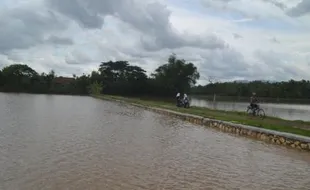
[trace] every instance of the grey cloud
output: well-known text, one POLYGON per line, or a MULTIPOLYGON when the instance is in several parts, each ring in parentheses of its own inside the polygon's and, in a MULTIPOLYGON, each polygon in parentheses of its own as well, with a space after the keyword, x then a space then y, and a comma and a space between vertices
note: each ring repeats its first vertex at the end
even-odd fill
MULTIPOLYGON (((283 61, 279 62, 278 58, 284 55, 277 55, 265 53, 259 53, 254 55, 265 64, 250 66, 243 55, 230 47, 221 39, 213 35, 195 36, 178 33, 173 27, 169 20, 170 12, 165 6, 159 3, 146 3, 145 1, 131 0, 46 0, 50 12, 45 9, 41 10, 33 11, 29 9, 16 9, 6 13, 1 13, 0 20, 0 54, 6 52, 8 55, 9 59, 19 59, 31 62, 33 60, 27 60, 27 52, 23 50, 24 54, 15 55, 7 53, 14 49, 26 49, 42 43, 69 45, 73 43, 71 39, 67 38, 62 38, 52 34, 57 33, 66 29, 68 24, 65 25, 63 19, 68 18, 78 23, 80 27, 86 30, 102 28, 105 23, 105 17, 111 15, 118 18, 128 26, 132 29, 135 29, 134 36, 140 35, 142 38, 137 40, 138 47, 130 47, 118 42, 118 46, 113 44, 113 39, 109 39, 109 44, 103 44, 102 47, 92 47, 88 52, 86 46, 78 51, 74 51, 65 58, 50 59, 39 63, 45 67, 54 68, 57 72, 68 73, 81 73, 86 64, 93 64, 99 65, 100 61, 115 59, 124 59, 142 64, 145 63, 143 67, 149 67, 153 70, 156 64, 161 64, 165 62, 171 50, 189 61, 194 61, 198 64, 201 63, 199 70, 202 76, 216 76, 217 78, 227 80, 235 78, 242 78, 253 79, 263 76, 272 76, 272 71, 277 72, 276 77, 280 78, 284 76, 293 76, 297 75, 299 71, 288 66, 284 66, 281 71, 275 70, 263 67, 274 63, 278 68, 282 68, 283 61), (95 51, 99 51, 100 48, 100 55, 90 55, 95 51)), ((130 36, 129 32, 124 27, 124 36, 130 36)), ((222 2, 228 2, 234 0, 216 0, 222 2)), ((233 34, 234 38, 239 38, 240 34, 233 34)))
POLYGON ((103 24, 103 20, 96 12, 87 10, 92 7, 90 7, 93 1, 83 1, 86 3, 82 3, 82 1, 76 0, 47 0, 47 5, 48 5, 61 13, 76 21, 83 27, 88 28, 101 28, 103 24))
POLYGON ((228 80, 237 77, 243 77, 247 78, 251 77, 251 72, 249 72, 249 66, 246 62, 242 54, 238 52, 231 48, 226 48, 220 51, 218 50, 211 50, 202 54, 201 55, 201 60, 198 62, 201 62, 200 67, 201 75, 205 77, 210 76, 214 76, 218 79, 228 80))
POLYGON ((237 0, 201 0, 201 1, 205 6, 210 7, 214 5, 214 3, 217 3, 218 5, 222 5, 221 8, 225 8, 225 4, 235 1, 239 1, 237 0))
POLYGON ((65 59, 65 62, 69 65, 81 65, 85 63, 77 57, 68 57, 68 55, 65 59))
POLYGON ((280 2, 276 1, 272 1, 273 4, 283 10, 285 10, 287 8, 286 5, 280 2))
POLYGON ((9 52, 6 56, 6 58, 9 60, 11 60, 15 62, 23 62, 25 58, 25 55, 19 52, 13 51, 9 52))
POLYGON ((10 51, 14 49, 26 49, 33 46, 37 44, 43 43, 44 39, 44 35, 47 32, 51 32, 61 30, 67 28, 54 13, 50 12, 44 12, 44 14, 31 10, 19 8, 16 8, 5 12, 1 12, 0 23, 0 53, 6 54, 10 51))
MULTIPOLYGON (((258 19, 264 16, 262 15, 265 15, 260 12, 250 12, 245 10, 243 6, 243 8, 240 8, 234 4, 242 2, 244 5, 246 2, 242 1, 243 0, 200 0, 203 6, 206 6, 204 7, 215 9, 219 11, 232 11, 248 18, 249 17, 251 17, 253 19, 258 19)), ((283 11, 287 8, 286 5, 278 0, 253 0, 255 1, 259 1, 271 4, 280 9, 283 11)), ((247 4, 252 2, 248 1, 247 0, 247 4)))
MULTIPOLYGON (((241 0, 202 0, 202 1, 205 5, 210 6, 213 4, 211 3, 223 3, 223 4, 222 8, 226 8, 225 7, 224 5, 228 3, 239 1, 241 0)), ((284 10, 286 7, 286 5, 284 3, 280 2, 277 0, 260 0, 267 3, 270 3, 274 5, 279 8, 284 10)))
POLYGON ((241 0, 201 0, 201 3, 204 7, 217 10, 218 11, 227 11, 227 10, 235 12, 243 16, 249 17, 250 16, 252 18, 257 19, 259 16, 254 13, 250 15, 246 14, 245 12, 238 9, 239 8, 235 6, 232 4, 241 0))
POLYGON ((269 70, 269 72, 274 76, 269 76, 279 80, 288 80, 292 78, 300 78, 300 76, 307 76, 306 73, 297 68, 292 65, 289 65, 285 62, 291 59, 289 57, 287 54, 281 53, 277 53, 273 51, 256 51, 254 55, 256 57, 261 61, 264 63, 267 68, 264 70, 269 70))
POLYGON ((305 15, 310 13, 310 1, 308 0, 302 0, 301 2, 294 7, 288 10, 287 13, 289 16, 293 17, 297 17, 305 15))
POLYGON ((280 41, 275 37, 274 37, 270 39, 271 42, 276 43, 280 43, 280 41))
POLYGON ((142 33, 141 42, 144 48, 149 51, 157 51, 163 48, 172 49, 187 46, 192 46, 208 48, 224 48, 226 44, 215 36, 205 36, 201 37, 193 36, 185 36, 174 31, 169 19, 170 13, 166 6, 157 2, 150 3, 134 0, 108 0, 104 1, 100 0, 83 0, 85 1, 71 0, 66 1, 58 0, 47 0, 47 5, 62 14, 78 22, 82 26, 86 28, 101 28, 103 25, 105 16, 110 15, 118 17, 119 19, 128 24, 142 33))
POLYGON ((87 54, 79 50, 74 50, 68 54, 65 58, 65 62, 70 65, 83 65, 88 63, 93 62, 93 59, 87 54))
POLYGON ((233 33, 233 37, 236 39, 243 38, 242 36, 236 33, 233 33))
POLYGON ((277 0, 261 0, 268 3, 270 3, 283 10, 285 10, 287 8, 285 4, 281 2, 280 2, 277 0))
POLYGON ((72 39, 63 37, 56 37, 58 36, 51 35, 45 42, 51 43, 53 44, 68 45, 73 45, 74 43, 72 39))
POLYGON ((83 63, 76 59, 67 59, 65 60, 67 64, 72 65, 79 65, 83 64, 83 63))
POLYGON ((257 63, 253 63, 253 61, 250 65, 241 53, 231 48, 227 48, 220 50, 212 50, 200 53, 201 57, 199 61, 197 61, 200 65, 199 70, 201 74, 202 78, 208 78, 209 76, 213 76, 219 80, 231 80, 235 78, 244 78, 250 80, 264 79, 281 80, 288 80, 292 78, 298 78, 307 76, 307 74, 298 68, 288 64, 287 61, 292 61, 290 55, 269 51, 257 51, 252 55, 257 59, 257 63))
MULTIPOLYGON (((104 16, 109 15, 115 16, 139 31, 142 35, 141 39, 142 47, 138 52, 136 51, 125 50, 119 49, 122 53, 126 53, 127 59, 140 61, 135 58, 140 57, 139 59, 154 59, 154 54, 145 53, 144 50, 148 52, 157 52, 164 49, 175 49, 177 53, 181 48, 198 48, 204 50, 200 52, 201 58, 200 62, 203 62, 200 69, 201 73, 207 75, 212 74, 224 79, 229 79, 237 77, 243 77, 247 78, 259 75, 254 68, 249 68, 242 54, 227 46, 224 41, 214 36, 188 36, 175 32, 169 20, 170 12, 164 5, 158 3, 144 4, 140 1, 130 1, 126 0, 122 1, 112 1, 86 0, 84 5, 87 4, 87 9, 83 9, 92 15, 96 14, 98 19, 102 19, 101 25, 90 25, 86 23, 79 25, 90 28, 102 27, 104 16), (118 2, 118 6, 114 5, 118 2)), ((75 19, 78 23, 82 23, 89 19, 79 19, 79 16, 73 16, 71 12, 67 13, 63 7, 61 13, 71 18, 75 19)), ((56 6, 66 6, 66 4, 61 4, 61 0, 50 0, 49 3, 56 11, 60 11, 56 6)), ((84 62, 77 58, 73 59, 70 58, 65 61, 69 64, 78 64, 84 62)), ((81 1, 75 1, 73 2, 81 5, 73 5, 73 7, 82 7, 81 1)), ((120 52, 113 52, 114 57, 120 56, 120 52)), ((182 54, 188 54, 192 51, 187 51, 182 54)), ((88 15, 83 13, 82 15, 86 16, 88 15)))
POLYGON ((1 56, 0 54, 0 68, 1 70, 4 66, 8 65, 8 58, 7 60, 5 56, 1 56))

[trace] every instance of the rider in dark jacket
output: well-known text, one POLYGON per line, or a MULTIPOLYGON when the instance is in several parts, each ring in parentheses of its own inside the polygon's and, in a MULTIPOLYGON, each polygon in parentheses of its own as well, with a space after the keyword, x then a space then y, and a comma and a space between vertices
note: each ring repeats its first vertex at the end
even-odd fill
POLYGON ((257 109, 258 107, 258 99, 255 92, 253 92, 251 97, 250 100, 250 105, 252 109, 257 109))

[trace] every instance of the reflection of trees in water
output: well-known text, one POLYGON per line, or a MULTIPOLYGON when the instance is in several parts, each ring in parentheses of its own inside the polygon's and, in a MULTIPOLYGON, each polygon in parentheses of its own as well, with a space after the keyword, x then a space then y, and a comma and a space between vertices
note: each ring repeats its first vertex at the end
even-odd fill
POLYGON ((236 106, 235 101, 232 105, 232 110, 236 110, 236 106))
POLYGON ((272 115, 275 117, 281 117, 283 115, 285 115, 280 113, 284 113, 283 112, 276 108, 272 108, 272 115))
MULTIPOLYGON (((269 112, 271 116, 276 117, 285 118, 290 119, 296 115, 295 112, 296 111, 298 110, 291 109, 287 109, 281 108, 283 109, 279 108, 281 109, 277 108, 271 108, 271 111, 269 112)), ((266 112, 268 112, 268 109, 266 109, 266 112)))
MULTIPOLYGON (((218 103, 215 101, 207 101, 207 107, 213 109, 218 109, 218 103)), ((202 105, 204 104, 200 104, 198 105, 202 105)))
POLYGON ((242 105, 244 104, 238 104, 238 102, 216 102, 217 108, 217 109, 221 110, 232 111, 242 111, 246 109, 247 108, 242 105))
POLYGON ((288 115, 292 117, 293 115, 293 111, 294 113, 293 109, 289 109, 288 111, 288 115))
POLYGON ((215 100, 215 102, 212 102, 213 106, 213 109, 218 109, 218 104, 215 100))

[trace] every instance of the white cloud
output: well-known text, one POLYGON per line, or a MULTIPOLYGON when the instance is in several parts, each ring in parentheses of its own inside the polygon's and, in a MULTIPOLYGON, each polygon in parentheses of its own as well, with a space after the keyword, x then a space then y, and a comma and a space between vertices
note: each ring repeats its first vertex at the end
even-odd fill
POLYGON ((195 63, 199 69, 202 83, 210 76, 214 76, 217 80, 256 79, 286 80, 291 78, 298 79, 304 78, 309 79, 306 72, 310 66, 309 40, 310 34, 309 13, 310 9, 308 1, 290 0, 190 0, 166 0, 149 0, 145 1, 135 0, 63 0, 29 0, 25 1, 19 0, 10 1, 4 0, 0 4, 0 66, 11 64, 15 62, 28 64, 39 72, 47 72, 52 69, 61 75, 83 74, 97 68, 101 61, 124 59, 145 68, 150 74, 158 65, 165 63, 169 55, 173 52, 179 56, 195 63))

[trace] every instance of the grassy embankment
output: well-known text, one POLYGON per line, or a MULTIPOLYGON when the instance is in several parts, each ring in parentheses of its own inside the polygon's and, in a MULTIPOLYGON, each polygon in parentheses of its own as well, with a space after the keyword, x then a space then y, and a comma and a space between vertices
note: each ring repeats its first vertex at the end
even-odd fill
POLYGON ((174 102, 165 100, 165 101, 149 99, 145 98, 133 98, 116 96, 106 95, 93 96, 102 99, 120 100, 125 101, 130 103, 134 103, 143 105, 148 106, 167 109, 184 113, 187 113, 213 119, 215 119, 248 125, 254 126, 262 128, 291 133, 310 137, 310 122, 300 121, 290 121, 278 118, 272 117, 267 117, 263 120, 259 118, 249 116, 244 112, 238 112, 226 111, 214 110, 206 108, 196 107, 192 107, 188 109, 184 108, 180 108, 176 107, 174 102))

